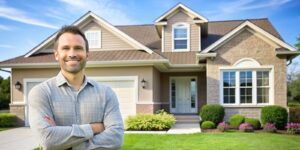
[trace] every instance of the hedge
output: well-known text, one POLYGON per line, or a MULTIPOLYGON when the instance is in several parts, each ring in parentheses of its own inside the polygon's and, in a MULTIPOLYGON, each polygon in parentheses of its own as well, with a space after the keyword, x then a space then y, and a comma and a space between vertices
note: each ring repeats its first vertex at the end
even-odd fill
POLYGON ((174 124, 176 120, 174 116, 169 114, 139 114, 135 116, 129 116, 126 120, 125 125, 126 123, 125 128, 127 130, 132 130, 137 131, 135 130, 146 131, 157 131, 166 130, 172 127, 174 124))
POLYGON ((245 118, 245 123, 248 123, 252 125, 253 129, 257 130, 261 128, 261 124, 259 120, 254 118, 245 118))
POLYGON ((224 107, 218 104, 210 104, 208 105, 204 105, 201 109, 200 115, 203 122, 204 121, 211 121, 215 123, 216 124, 217 124, 223 121, 223 120, 225 113, 224 107))
POLYGON ((215 127, 215 123, 211 121, 204 121, 203 123, 202 121, 201 128, 204 129, 214 129, 215 127))
POLYGON ((231 116, 229 120, 230 128, 233 128, 238 129, 240 125, 240 124, 244 123, 245 119, 245 117, 241 115, 237 114, 236 114, 232 116, 231 116))
POLYGON ((12 127, 16 125, 16 115, 15 115, 8 113, 0 113, 0 127, 12 127))
POLYGON ((286 123, 287 125, 288 114, 286 108, 279 106, 273 105, 275 106, 266 106, 261 109, 261 120, 263 124, 269 123, 273 123, 277 129, 285 129, 286 123))

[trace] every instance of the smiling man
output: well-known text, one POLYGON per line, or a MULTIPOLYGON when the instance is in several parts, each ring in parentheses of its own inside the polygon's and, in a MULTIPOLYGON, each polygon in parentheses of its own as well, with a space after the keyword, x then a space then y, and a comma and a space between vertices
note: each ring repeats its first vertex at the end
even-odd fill
POLYGON ((124 129, 117 98, 111 88, 100 84, 87 78, 84 73, 85 68, 88 56, 88 42, 84 34, 76 26, 65 26, 56 35, 54 43, 54 53, 55 59, 59 62, 61 70, 58 75, 34 87, 29 94, 29 118, 30 126, 37 136, 43 149, 102 149, 100 148, 116 149, 120 148, 123 142, 124 129))

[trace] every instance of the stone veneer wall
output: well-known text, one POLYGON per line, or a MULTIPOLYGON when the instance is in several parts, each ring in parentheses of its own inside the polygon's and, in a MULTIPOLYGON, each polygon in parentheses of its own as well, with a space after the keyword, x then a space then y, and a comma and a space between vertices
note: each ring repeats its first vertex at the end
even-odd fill
MULTIPOLYGON (((250 58, 254 59, 258 62, 263 66, 274 66, 274 104, 279 105, 285 107, 287 106, 287 98, 286 94, 287 89, 286 76, 286 59, 277 57, 275 51, 276 46, 271 42, 267 40, 263 40, 262 38, 257 36, 252 32, 248 30, 244 30, 236 36, 231 39, 226 43, 220 47, 216 51, 218 56, 214 59, 207 59, 207 104, 219 104, 220 93, 219 92, 220 71, 219 67, 232 66, 234 63, 243 58, 250 58)), ((248 117, 260 118, 260 107, 253 107, 225 107, 226 111, 225 119, 228 119, 232 114, 239 113, 248 117)))
POLYGON ((10 113, 15 114, 17 116, 17 120, 16 125, 19 126, 24 126, 25 124, 24 119, 25 121, 25 114, 24 116, 25 108, 23 104, 17 104, 11 105, 10 103, 10 113))

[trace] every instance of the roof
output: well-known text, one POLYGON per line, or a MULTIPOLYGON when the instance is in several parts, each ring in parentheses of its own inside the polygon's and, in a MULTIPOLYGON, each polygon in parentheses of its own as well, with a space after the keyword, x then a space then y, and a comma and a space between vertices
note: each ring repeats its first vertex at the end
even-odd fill
MULTIPOLYGON (((161 52, 161 39, 158 34, 154 24, 148 24, 146 25, 136 25, 118 26, 114 26, 119 30, 131 37, 133 39, 147 47, 155 52, 151 54, 135 50, 104 51, 100 51, 96 52, 91 51, 89 61, 97 60, 106 61, 111 61, 126 60, 130 61, 141 60, 156 60, 169 59, 170 63, 175 64, 196 64, 196 57, 192 56, 197 52, 183 52, 177 53, 165 52, 161 52)), ((273 36, 281 40, 281 37, 271 24, 267 18, 263 18, 261 19, 238 20, 224 21, 216 21, 208 22, 208 36, 202 37, 201 44, 203 49, 204 49, 211 45, 222 37, 236 28, 244 22, 248 21, 259 27, 273 36)), ((51 54, 40 54, 38 55, 34 55, 24 59, 24 56, 20 56, 15 58, 10 59, 6 61, 0 62, 0 66, 7 66, 11 64, 29 63, 52 62, 56 62, 51 54)))

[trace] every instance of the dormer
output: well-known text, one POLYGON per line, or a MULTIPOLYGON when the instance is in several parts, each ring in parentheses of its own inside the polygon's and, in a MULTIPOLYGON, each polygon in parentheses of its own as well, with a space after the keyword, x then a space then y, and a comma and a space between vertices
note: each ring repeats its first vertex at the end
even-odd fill
POLYGON ((158 32, 162 40, 162 52, 180 52, 197 51, 201 51, 201 36, 207 36, 207 24, 208 20, 194 11, 180 3, 165 13, 155 21, 155 25, 158 32))

